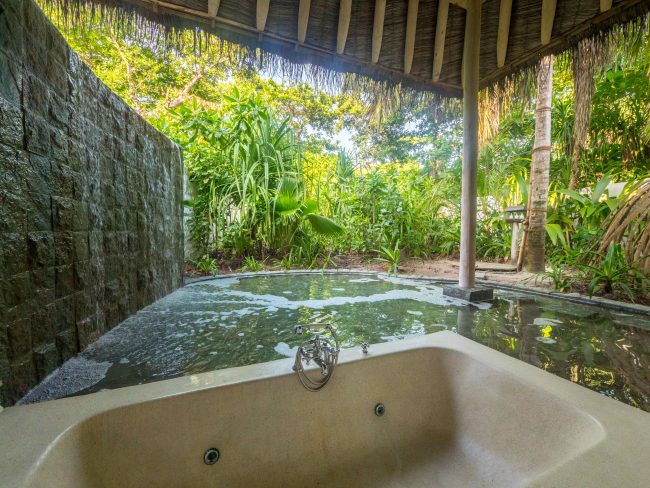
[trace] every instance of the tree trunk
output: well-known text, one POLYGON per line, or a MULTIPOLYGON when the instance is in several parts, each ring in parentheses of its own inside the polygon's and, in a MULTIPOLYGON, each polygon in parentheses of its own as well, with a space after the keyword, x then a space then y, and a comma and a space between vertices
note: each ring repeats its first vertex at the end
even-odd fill
POLYGON ((549 55, 541 60, 539 65, 534 147, 532 153, 530 176, 530 185, 527 212, 527 233, 524 251, 524 267, 527 271, 534 272, 545 271, 545 249, 546 225, 551 147, 551 114, 553 63, 553 57, 549 55))

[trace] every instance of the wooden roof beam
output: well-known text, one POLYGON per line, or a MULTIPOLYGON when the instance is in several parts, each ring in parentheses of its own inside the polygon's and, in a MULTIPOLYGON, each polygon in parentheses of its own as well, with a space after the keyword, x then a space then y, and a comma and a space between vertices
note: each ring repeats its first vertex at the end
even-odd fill
POLYGON ((257 0, 256 17, 256 29, 261 32, 265 30, 265 27, 268 15, 270 4, 270 0, 257 0))
POLYGON ((543 0, 542 6, 541 21, 541 42, 543 46, 549 43, 551 39, 554 20, 556 10, 557 0, 543 0))
POLYGON ((433 81, 438 81, 440 77, 442 67, 444 50, 447 24, 449 7, 449 0, 440 0, 438 7, 436 28, 434 46, 434 53, 432 77, 433 81))
POLYGON ((374 22, 373 25, 372 41, 371 62, 374 64, 378 62, 383 38, 383 34, 386 0, 375 0, 374 22))
POLYGON ((221 0, 208 0, 208 14, 213 17, 217 17, 220 4, 221 0))
POLYGON ((343 54, 344 52, 348 34, 351 15, 352 0, 341 0, 340 2, 337 37, 337 54, 343 54))
POLYGON ((410 74, 412 68, 412 64, 414 52, 414 48, 416 33, 418 9, 419 5, 419 0, 409 0, 408 6, 405 41, 404 58, 404 74, 410 74))
MULTIPOLYGON (((471 0, 451 0, 448 2, 457 6, 467 10, 468 6, 468 1, 473 1, 471 0)), ((487 1, 488 0, 481 0, 481 4, 487 1)))
POLYGON ((613 0, 600 0, 600 13, 605 12, 608 10, 612 7, 613 0))
POLYGON ((308 24, 311 0, 300 0, 299 7, 298 17, 298 21, 297 38, 299 43, 304 43, 306 36, 308 24))
POLYGON ((512 0, 501 0, 499 16, 497 46, 497 66, 500 68, 504 66, 507 52, 512 8, 512 0))

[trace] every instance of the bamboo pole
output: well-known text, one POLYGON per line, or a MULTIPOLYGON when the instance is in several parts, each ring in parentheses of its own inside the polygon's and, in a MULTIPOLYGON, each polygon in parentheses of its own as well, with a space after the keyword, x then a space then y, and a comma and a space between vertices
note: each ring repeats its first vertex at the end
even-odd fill
POLYGON ((352 0, 341 0, 339 7, 339 15, 337 37, 336 51, 339 55, 344 53, 346 43, 348 34, 351 15, 352 0))
POLYGON ((459 273, 459 287, 467 289, 473 288, 475 284, 477 197, 478 125, 479 56, 480 52, 481 0, 468 0, 466 4, 467 10, 463 57, 463 153, 462 176, 461 216, 460 268, 459 273))
POLYGON ((409 0, 408 6, 406 30, 404 56, 404 73, 408 74, 411 72, 416 34, 419 0, 409 0))
POLYGON ((298 21, 297 37, 299 43, 304 43, 305 41, 307 31, 311 2, 311 0, 300 0, 299 6, 298 21))
POLYGON ((505 62, 509 40, 509 32, 511 19, 512 5, 512 0, 501 0, 498 26, 497 47, 497 67, 502 68, 505 64, 505 62))
POLYGON ((211 16, 215 17, 217 16, 221 0, 208 0, 208 14, 211 16))
POLYGON ((449 7, 449 0, 440 0, 438 8, 434 46, 434 53, 432 77, 433 81, 438 81, 440 77, 442 68, 446 33, 449 7))
POLYGON ((542 6, 541 19, 541 42, 543 46, 549 43, 551 39, 555 15, 556 10, 557 0, 543 0, 542 6))
POLYGON ((375 0, 375 7, 372 38, 372 45, 371 62, 374 64, 378 62, 382 44, 385 14, 386 0, 375 0))

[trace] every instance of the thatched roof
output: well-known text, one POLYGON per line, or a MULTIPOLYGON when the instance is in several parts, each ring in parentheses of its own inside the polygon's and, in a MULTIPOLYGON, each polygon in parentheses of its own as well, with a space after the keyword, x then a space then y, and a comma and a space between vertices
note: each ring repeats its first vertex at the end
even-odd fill
MULTIPOLYGON (((167 36, 184 29, 216 34, 220 38, 245 47, 247 52, 259 59, 270 53, 290 62, 292 66, 307 64, 322 72, 356 73, 366 78, 396 83, 452 97, 461 95, 461 75, 465 19, 464 0, 119 0, 43 0, 50 3, 64 4, 68 12, 79 12, 79 5, 99 5, 105 18, 134 20, 149 31, 167 36), (434 73, 434 57, 439 57, 439 76, 434 73), (445 4, 449 4, 446 23, 444 17, 445 4)), ((484 0, 482 11, 482 30, 480 42, 480 85, 484 87, 535 64, 540 57, 568 49, 584 38, 605 35, 613 28, 647 14, 650 9, 650 0, 484 0), (508 5, 512 5, 510 16, 506 15, 508 5), (497 60, 501 50, 502 66, 497 60)))

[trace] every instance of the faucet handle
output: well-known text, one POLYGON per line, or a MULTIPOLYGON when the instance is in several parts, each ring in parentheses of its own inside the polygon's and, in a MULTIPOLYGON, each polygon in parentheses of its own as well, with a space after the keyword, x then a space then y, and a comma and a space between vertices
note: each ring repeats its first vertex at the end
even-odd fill
POLYGON ((303 333, 307 327, 306 325, 296 325, 293 330, 294 334, 303 334, 303 333))

